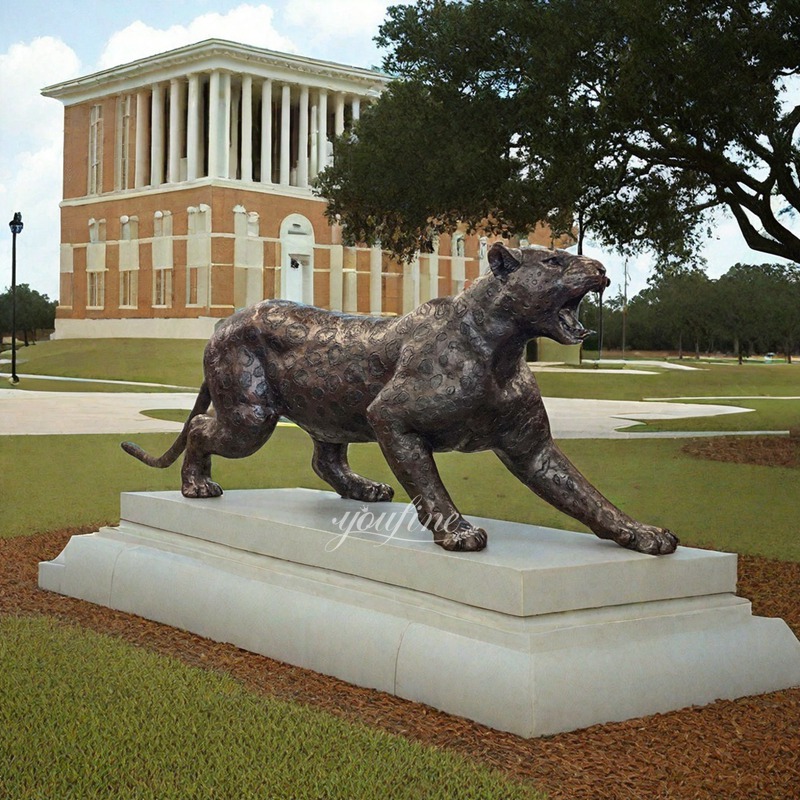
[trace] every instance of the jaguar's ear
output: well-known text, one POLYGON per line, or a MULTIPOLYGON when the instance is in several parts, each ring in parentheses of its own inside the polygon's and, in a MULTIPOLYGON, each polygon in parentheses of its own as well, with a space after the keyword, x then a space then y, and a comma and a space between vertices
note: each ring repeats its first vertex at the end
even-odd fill
POLYGON ((522 254, 520 250, 515 248, 508 248, 500 242, 495 242, 489 250, 488 255, 488 262, 491 270, 494 275, 502 280, 506 280, 508 276, 519 268, 522 262, 522 254))

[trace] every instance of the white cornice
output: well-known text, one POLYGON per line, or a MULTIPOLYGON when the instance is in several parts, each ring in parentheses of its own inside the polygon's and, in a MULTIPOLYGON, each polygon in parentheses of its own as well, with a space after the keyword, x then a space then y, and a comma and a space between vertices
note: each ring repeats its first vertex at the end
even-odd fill
POLYGON ((131 91, 176 77, 184 77, 192 73, 225 70, 240 74, 247 74, 259 78, 364 96, 377 95, 392 78, 376 70, 354 67, 292 54, 284 53, 218 39, 210 39, 47 87, 42 90, 42 95, 62 100, 67 106, 110 94, 131 91))
POLYGON ((241 180, 205 177, 195 181, 161 185, 157 187, 146 187, 64 199, 58 204, 62 208, 87 206, 123 200, 127 201, 164 194, 173 194, 203 189, 226 188, 256 194, 277 195, 321 203, 328 202, 323 198, 314 194, 311 189, 277 184, 265 184, 258 182, 245 182, 241 180))

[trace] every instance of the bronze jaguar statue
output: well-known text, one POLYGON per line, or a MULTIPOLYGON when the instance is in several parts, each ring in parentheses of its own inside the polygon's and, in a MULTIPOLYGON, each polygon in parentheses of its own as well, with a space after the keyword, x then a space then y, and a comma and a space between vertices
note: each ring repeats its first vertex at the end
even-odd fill
POLYGON ((211 478, 211 455, 239 458, 252 454, 266 442, 283 416, 310 434, 314 442, 313 470, 343 497, 366 502, 389 501, 394 489, 353 473, 347 462, 348 443, 377 441, 392 470, 415 505, 421 522, 432 531, 436 543, 448 550, 482 550, 487 544, 487 533, 461 517, 440 477, 432 455, 435 451, 494 451, 511 472, 543 499, 585 524, 599 537, 645 554, 673 553, 679 541, 670 531, 635 521, 601 495, 555 445, 537 383, 525 361, 526 342, 542 335, 564 344, 580 343, 589 333, 576 318, 579 302, 589 291, 601 291, 609 284, 603 265, 589 258, 534 248, 513 249, 496 242, 487 253, 491 270, 454 297, 435 298, 400 318, 378 318, 343 314, 281 300, 266 300, 230 316, 211 336, 204 354, 205 380, 180 436, 163 456, 156 459, 131 442, 121 447, 151 467, 169 467, 185 449, 181 490, 185 497, 216 497, 223 491, 211 478), (206 413, 213 402, 215 416, 206 413))

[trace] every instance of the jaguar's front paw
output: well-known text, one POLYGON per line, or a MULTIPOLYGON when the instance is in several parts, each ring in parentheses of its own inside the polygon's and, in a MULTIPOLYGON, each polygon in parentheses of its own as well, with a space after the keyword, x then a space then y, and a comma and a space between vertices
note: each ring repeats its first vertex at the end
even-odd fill
POLYGON ((678 539, 669 529, 638 523, 629 526, 613 539, 621 546, 642 553, 654 555, 661 555, 673 553, 679 544, 678 539))
POLYGON ((488 540, 488 536, 485 530, 471 525, 467 521, 462 519, 453 529, 435 534, 435 542, 446 550, 453 551, 479 551, 485 548, 488 540))

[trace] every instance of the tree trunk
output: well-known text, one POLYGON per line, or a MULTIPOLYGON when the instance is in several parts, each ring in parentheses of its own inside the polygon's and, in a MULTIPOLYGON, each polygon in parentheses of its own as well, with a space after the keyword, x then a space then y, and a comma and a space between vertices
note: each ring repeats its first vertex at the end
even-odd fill
POLYGON ((682 337, 682 333, 680 333, 678 339, 678 343, 679 359, 683 359, 682 337))

